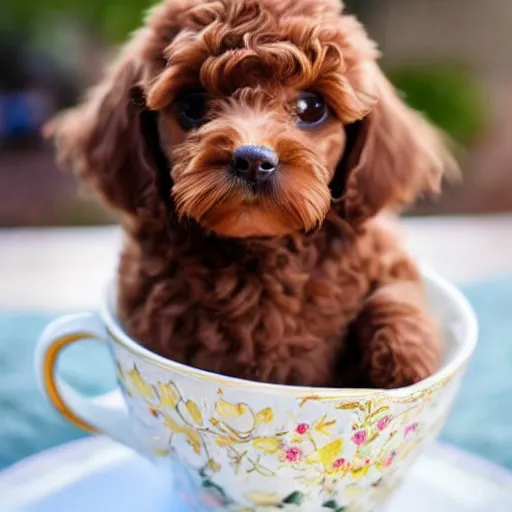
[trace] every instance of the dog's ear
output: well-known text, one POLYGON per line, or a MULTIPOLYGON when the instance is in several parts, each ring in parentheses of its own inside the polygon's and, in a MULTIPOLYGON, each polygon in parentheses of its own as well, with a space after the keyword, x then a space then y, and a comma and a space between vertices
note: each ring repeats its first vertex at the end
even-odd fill
POLYGON ((142 73, 141 61, 134 56, 134 52, 125 51, 99 84, 91 90, 82 104, 65 112, 49 123, 45 129, 45 135, 55 140, 59 164, 64 167, 72 168, 85 183, 96 191, 113 207, 129 214, 139 214, 148 209, 158 208, 155 161, 147 145, 143 132, 143 116, 149 114, 145 111, 143 95, 140 88, 142 73))
POLYGON ((447 148, 442 134, 418 113, 409 108, 398 95, 380 69, 375 65, 375 80, 377 101, 368 115, 347 128, 347 146, 344 157, 337 170, 336 177, 340 205, 346 218, 354 224, 360 224, 384 208, 391 208, 410 203, 424 192, 439 192, 443 172, 457 172, 457 165, 447 148))

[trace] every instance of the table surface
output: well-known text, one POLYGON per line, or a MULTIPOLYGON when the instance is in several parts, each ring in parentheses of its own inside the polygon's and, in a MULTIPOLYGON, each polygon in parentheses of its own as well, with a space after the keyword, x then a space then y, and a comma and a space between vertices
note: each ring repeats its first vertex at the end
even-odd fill
MULTIPOLYGON (((22 229, 0 230, 0 308, 5 308, 55 311, 97 308, 105 284, 115 271, 122 236, 118 227, 110 227, 59 229, 22 229)), ((429 265, 447 278, 460 283, 512 272, 512 215, 497 216, 408 218, 403 221, 407 243, 411 252, 419 261, 429 265)))
MULTIPOLYGON (((176 497, 165 476, 154 467, 127 449, 103 437, 97 437, 74 442, 48 451, 24 461, 0 474, 0 495, 2 499, 2 512, 52 512, 73 510, 77 512, 105 512, 115 510, 165 512, 169 510, 169 502, 173 501, 175 512, 192 512, 188 506, 174 502, 176 497)), ((411 470, 407 484, 398 492, 389 507, 390 512, 404 511, 424 512, 434 510, 441 512, 510 512, 512 505, 512 474, 490 464, 483 460, 448 446, 438 445, 431 447, 411 470)))

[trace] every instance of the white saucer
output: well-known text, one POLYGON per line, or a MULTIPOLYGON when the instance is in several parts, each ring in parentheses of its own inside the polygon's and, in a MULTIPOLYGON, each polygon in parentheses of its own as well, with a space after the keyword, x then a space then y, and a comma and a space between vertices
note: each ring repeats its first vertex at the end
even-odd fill
MULTIPOLYGON (((192 512, 172 492, 167 479, 150 464, 129 450, 103 437, 96 437, 77 441, 32 457, 21 462, 0 474, 0 512, 192 512)), ((512 474, 479 458, 443 445, 436 445, 415 466, 408 480, 387 509, 391 512, 512 512, 512 474)))

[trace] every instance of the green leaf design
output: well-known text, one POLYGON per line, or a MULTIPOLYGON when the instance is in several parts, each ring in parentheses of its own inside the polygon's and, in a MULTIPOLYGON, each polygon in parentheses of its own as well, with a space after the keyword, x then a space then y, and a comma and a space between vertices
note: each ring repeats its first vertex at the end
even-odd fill
POLYGON ((342 507, 341 507, 335 510, 337 511, 334 512, 343 512, 348 508, 344 506, 342 507))
POLYGON ((301 505, 304 500, 305 497, 303 493, 298 491, 295 491, 285 498, 283 499, 283 503, 288 504, 290 504, 301 505))
POLYGON ((331 509, 336 510, 338 507, 338 505, 336 501, 334 500, 329 500, 322 504, 322 507, 331 509))
POLYGON ((223 503, 223 505, 228 505, 232 502, 231 501, 223 489, 218 485, 209 479, 205 479, 202 483, 203 487, 208 489, 216 493, 223 503))

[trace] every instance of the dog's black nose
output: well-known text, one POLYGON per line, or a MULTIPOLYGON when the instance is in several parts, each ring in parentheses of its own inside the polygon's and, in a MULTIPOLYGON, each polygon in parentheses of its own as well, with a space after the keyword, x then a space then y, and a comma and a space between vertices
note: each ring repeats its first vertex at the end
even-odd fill
POLYGON ((278 157, 276 153, 269 148, 262 146, 250 145, 246 145, 238 148, 233 154, 232 168, 235 174, 243 178, 251 183, 261 183, 270 178, 276 169, 278 164, 278 157))

